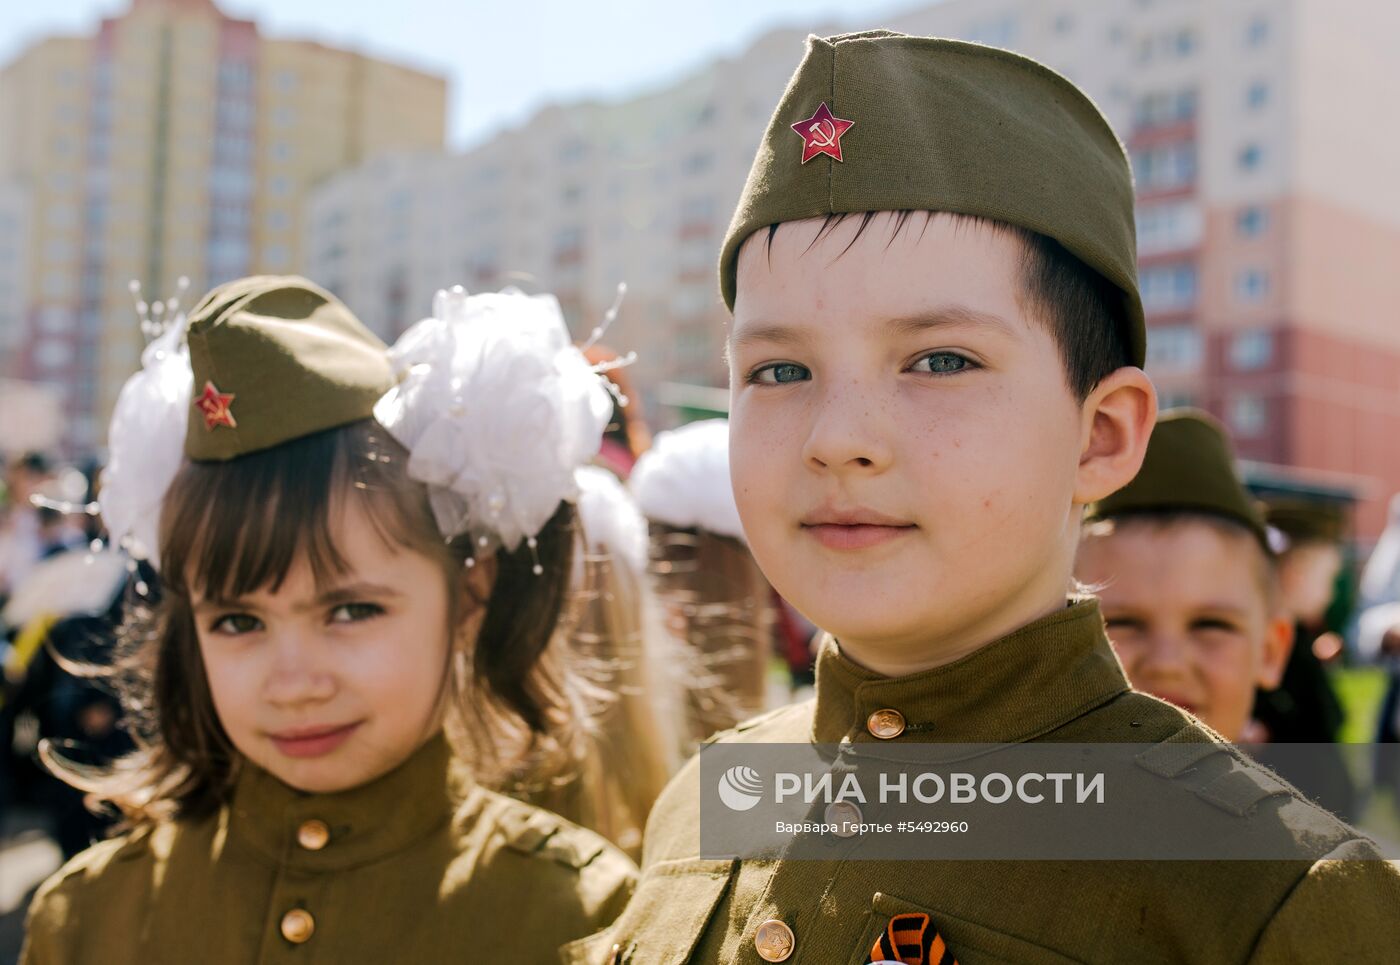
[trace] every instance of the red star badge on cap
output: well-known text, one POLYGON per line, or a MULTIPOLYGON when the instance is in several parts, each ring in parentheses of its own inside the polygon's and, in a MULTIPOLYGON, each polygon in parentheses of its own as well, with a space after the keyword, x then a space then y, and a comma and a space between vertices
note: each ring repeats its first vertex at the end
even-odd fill
POLYGON ((839 162, 843 160, 840 142, 841 137, 853 126, 855 122, 838 118, 833 115, 824 101, 812 117, 791 125, 792 130, 802 137, 804 142, 802 161, 803 165, 818 155, 825 154, 839 162))
POLYGON ((237 424, 229 407, 236 395, 220 393, 212 382, 206 382, 202 396, 194 403, 204 414, 206 430, 211 431, 220 426, 236 428, 237 424))

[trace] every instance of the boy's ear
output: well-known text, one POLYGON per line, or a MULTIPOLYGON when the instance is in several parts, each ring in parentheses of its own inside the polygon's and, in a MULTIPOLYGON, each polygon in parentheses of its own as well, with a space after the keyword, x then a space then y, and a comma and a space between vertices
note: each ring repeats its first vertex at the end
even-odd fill
POLYGON ((1074 497, 1075 504, 1085 505, 1101 500, 1129 483, 1139 471, 1156 418, 1157 402, 1154 385, 1144 371, 1135 367, 1122 367, 1107 376, 1094 388, 1082 405, 1080 457, 1074 497))
POLYGON ((1267 623, 1259 667, 1257 686, 1265 690, 1275 689, 1280 685, 1284 670, 1295 641, 1295 625, 1285 614, 1274 614, 1267 623))

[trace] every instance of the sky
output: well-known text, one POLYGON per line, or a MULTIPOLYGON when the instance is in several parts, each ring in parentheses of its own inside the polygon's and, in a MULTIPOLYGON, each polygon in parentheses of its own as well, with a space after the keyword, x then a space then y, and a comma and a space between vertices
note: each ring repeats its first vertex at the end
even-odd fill
MULTIPOLYGON (((256 21, 265 35, 308 38, 447 75, 450 89, 448 134, 451 147, 462 148, 480 142, 501 128, 522 122, 543 104, 587 98, 616 99, 663 84, 716 57, 736 54, 768 29, 836 23, 854 30, 880 26, 882 18, 935 0, 538 0, 215 0, 228 15, 256 21)), ((130 0, 0 0, 0 64, 7 62, 32 40, 54 33, 91 34, 102 17, 122 13, 130 0)), ((793 67, 801 54, 793 49, 793 67)))

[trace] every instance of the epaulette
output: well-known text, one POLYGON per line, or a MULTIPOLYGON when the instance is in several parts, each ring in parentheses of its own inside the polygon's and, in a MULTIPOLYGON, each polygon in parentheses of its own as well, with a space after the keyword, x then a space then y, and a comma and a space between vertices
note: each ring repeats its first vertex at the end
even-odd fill
POLYGON ((606 846, 600 837, 568 823, 563 819, 544 810, 511 800, 496 821, 509 848, 523 854, 540 856, 576 870, 585 867, 603 852, 606 846))
POLYGON ((1266 769, 1244 758, 1241 753, 1228 745, 1202 739, 1198 729, 1189 725, 1135 757, 1137 764, 1160 777, 1185 784, 1203 801, 1241 818, 1262 801, 1273 796, 1294 796, 1294 790, 1266 769))
POLYGON ((754 716, 738 723, 730 728, 716 732, 700 742, 702 746, 708 745, 721 741, 726 738, 755 728, 777 717, 799 705, 792 704, 779 707, 754 716))

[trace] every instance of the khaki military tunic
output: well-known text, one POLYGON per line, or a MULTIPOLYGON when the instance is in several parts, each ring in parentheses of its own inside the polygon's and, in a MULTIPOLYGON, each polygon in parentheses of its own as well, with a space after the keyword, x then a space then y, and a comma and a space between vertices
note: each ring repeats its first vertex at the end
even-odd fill
POLYGON ((601 838, 540 810, 487 791, 449 772, 451 754, 439 736, 393 773, 359 789, 331 795, 301 795, 257 768, 245 767, 230 804, 207 820, 168 823, 94 846, 74 859, 42 886, 31 908, 23 965, 202 963, 340 965, 347 963, 554 962, 562 943, 597 930, 616 917, 632 889, 635 871, 631 861, 601 838))
POLYGON ((611 928, 565 948, 565 963, 810 963, 863 964, 894 915, 926 912, 960 965, 1063 965, 1067 963, 1169 963, 1379 962, 1400 960, 1400 872, 1387 861, 1332 859, 1378 856, 1373 844, 1281 784, 1181 711, 1131 690, 1105 636, 1096 600, 1076 603, 953 664, 904 678, 882 678, 848 661, 828 638, 819 656, 815 700, 767 714, 718 737, 723 742, 758 743, 872 741, 1147 743, 1156 766, 1141 770, 1142 792, 1160 791, 1173 808, 1202 809, 1208 824, 1265 822, 1297 855, 1297 861, 848 861, 701 859, 699 847, 699 767, 691 761, 657 802, 646 831, 642 877, 631 903, 611 928), (1198 785, 1199 764, 1218 754, 1236 776, 1224 782, 1198 785))

